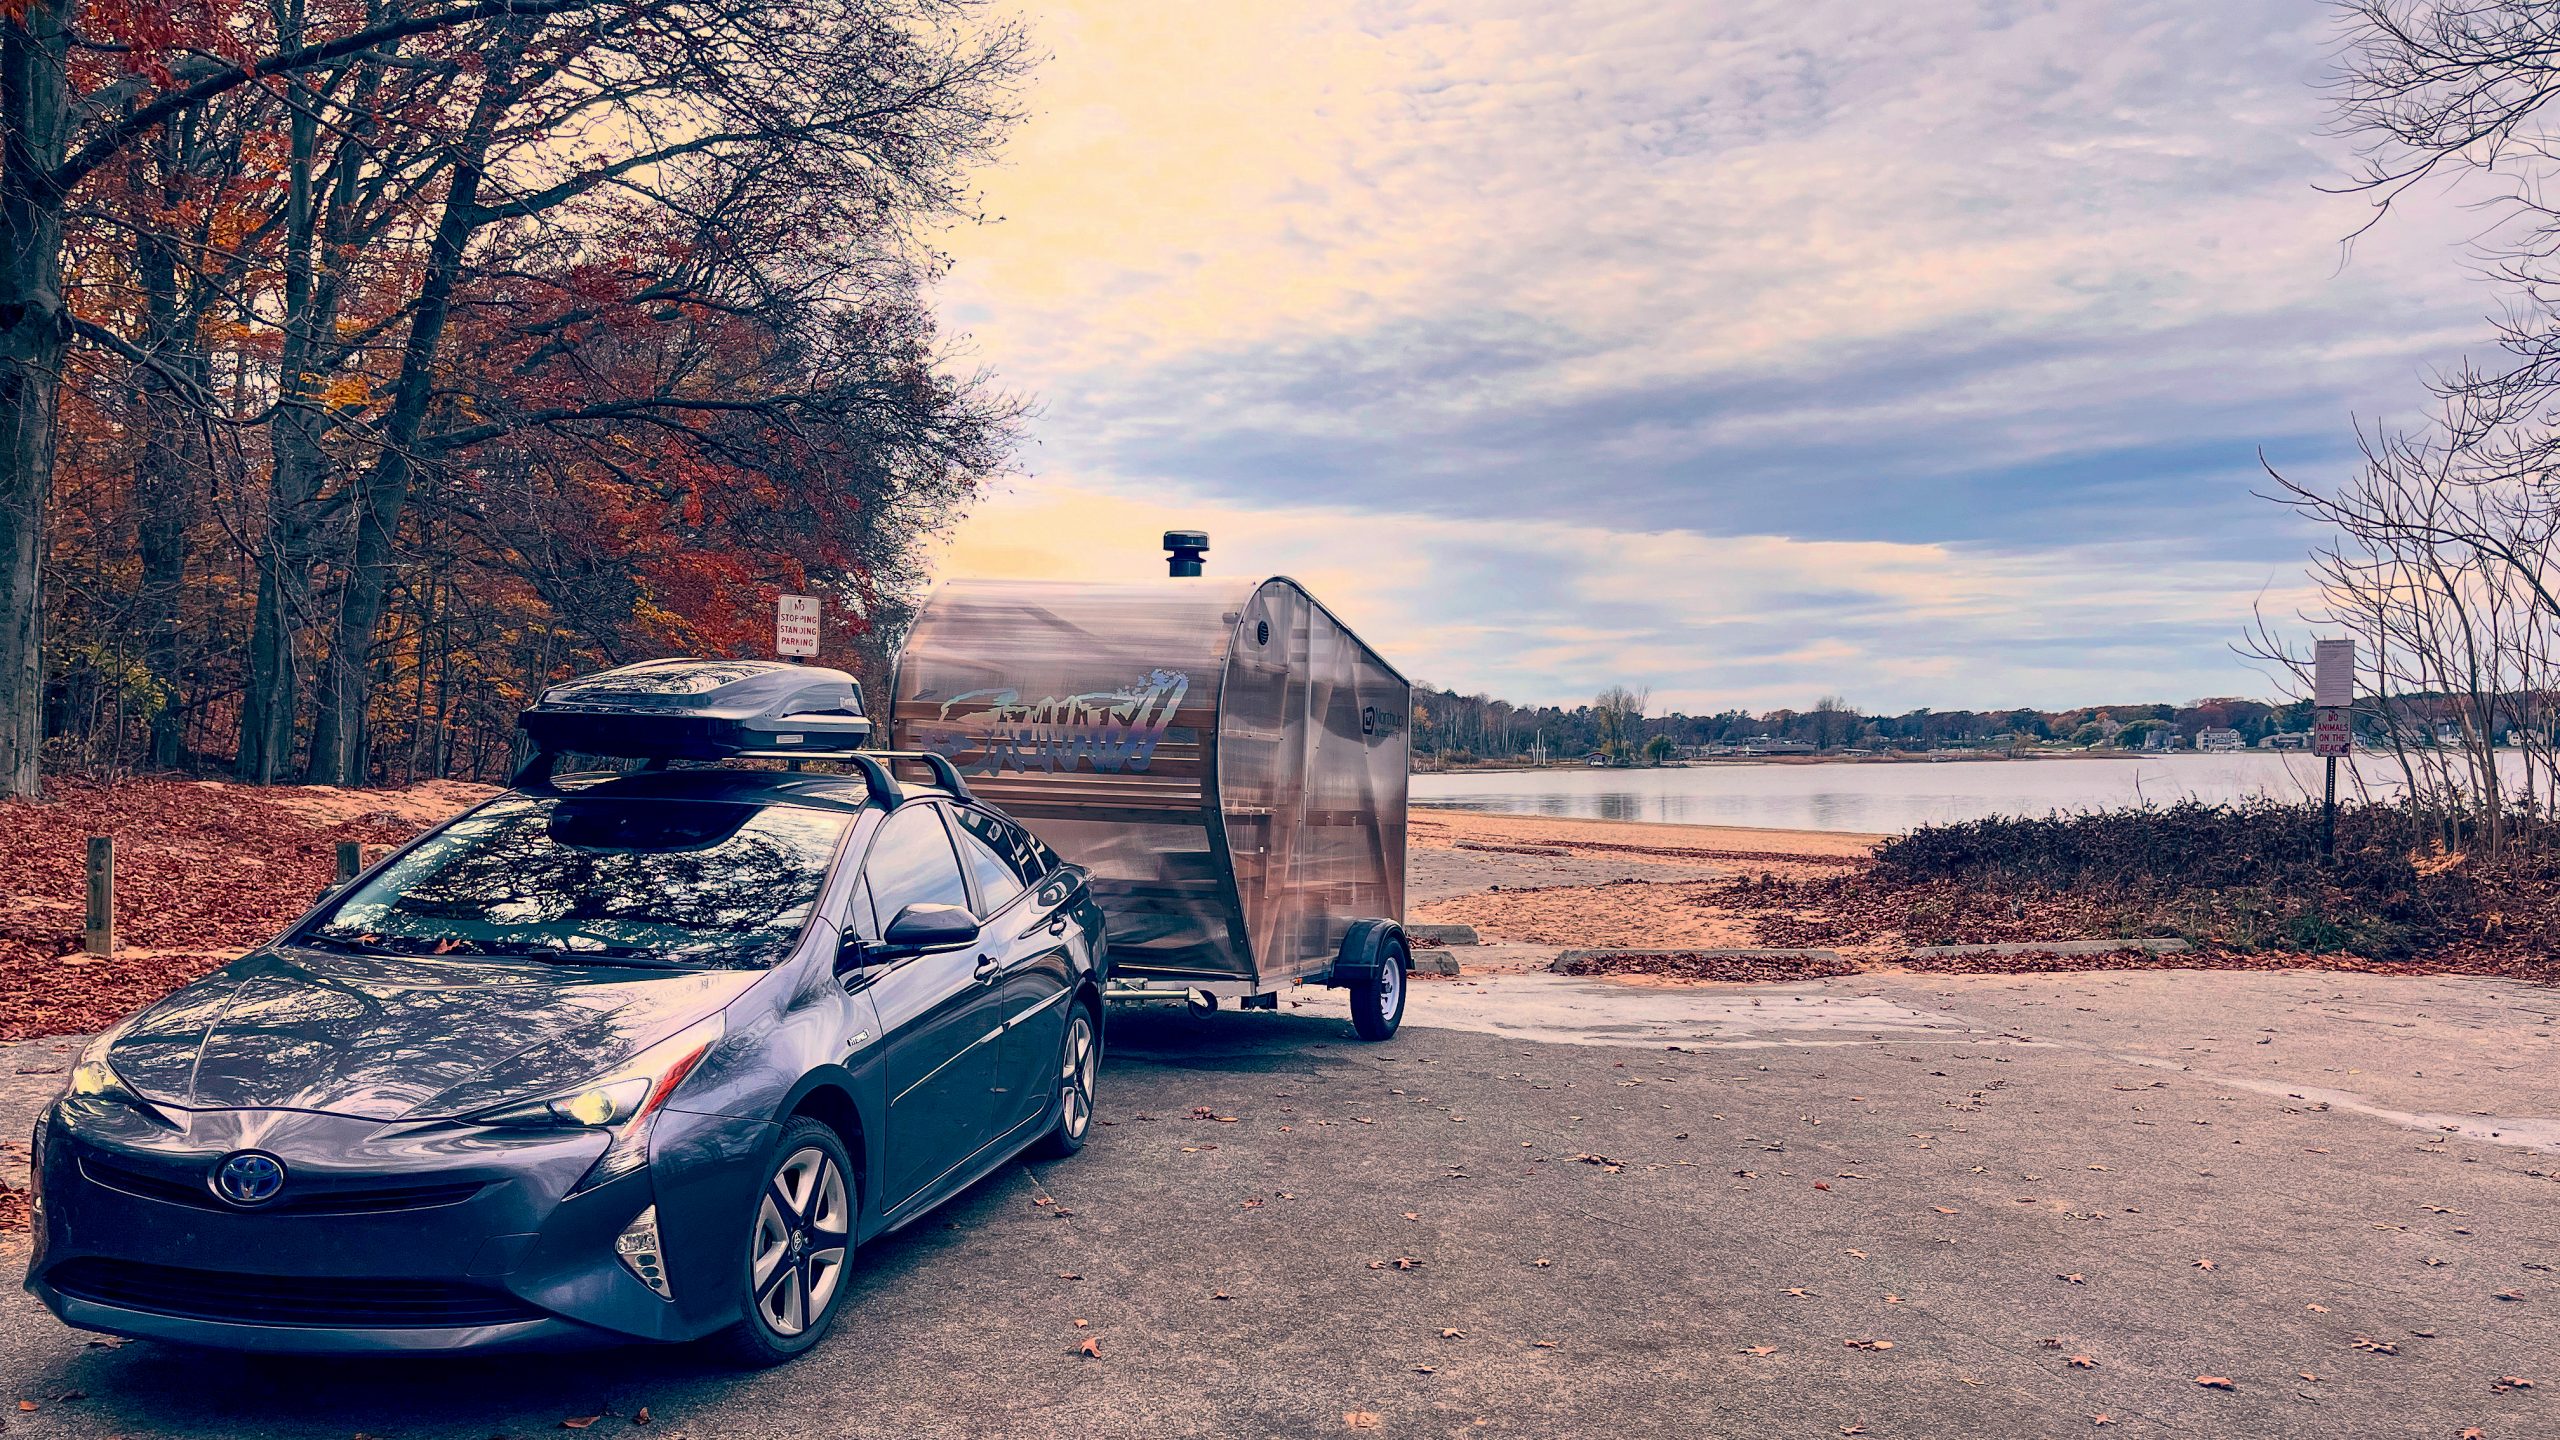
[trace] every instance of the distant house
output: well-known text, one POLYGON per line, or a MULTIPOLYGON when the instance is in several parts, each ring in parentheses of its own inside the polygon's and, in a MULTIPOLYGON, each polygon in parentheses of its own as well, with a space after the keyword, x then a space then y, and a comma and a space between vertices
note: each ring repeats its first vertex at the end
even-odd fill
POLYGON ((2230 728, 2206 727, 2199 730, 2195 739, 2195 748, 2200 751, 2213 752, 2238 752, 2244 748, 2243 738, 2238 730, 2230 728))
POLYGON ((2308 749, 2312 738, 2305 732, 2280 732, 2268 735, 2258 742, 2258 749, 2288 751, 2308 749))
POLYGON ((1778 738, 1762 735, 1745 742, 1740 748, 1740 753, 1748 755, 1798 755, 1815 753, 1816 747, 1806 742, 1778 738))
POLYGON ((2148 752, 2169 751, 2177 748, 2179 738, 2174 730, 2160 729, 2143 733, 2141 750, 2148 752))

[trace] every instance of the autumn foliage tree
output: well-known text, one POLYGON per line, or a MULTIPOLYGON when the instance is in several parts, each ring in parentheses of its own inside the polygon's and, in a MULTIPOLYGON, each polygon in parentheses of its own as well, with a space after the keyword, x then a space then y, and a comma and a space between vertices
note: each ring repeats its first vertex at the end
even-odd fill
POLYGON ((777 590, 811 590, 836 601, 838 658, 855 659, 910 597, 913 547, 1005 464, 1017 404, 953 362, 928 313, 935 227, 970 216, 967 176, 1004 135, 1028 59, 1021 35, 962 0, 190 0, 0 0, 8 269, 0 278, 0 432, 0 649, 0 781, 25 794, 40 747, 71 763, 227 764, 250 780, 489 772, 502 763, 513 708, 563 670, 673 649, 731 653, 756 647, 777 590))

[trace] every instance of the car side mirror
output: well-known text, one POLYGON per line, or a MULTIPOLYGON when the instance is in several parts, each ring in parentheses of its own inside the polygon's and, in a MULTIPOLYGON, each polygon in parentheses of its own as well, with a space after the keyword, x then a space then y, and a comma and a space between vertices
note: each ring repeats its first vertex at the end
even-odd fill
POLYGON ((847 932, 840 937, 833 964, 834 972, 840 977, 849 976, 864 969, 881 964, 889 957, 882 955, 879 944, 847 932))
POLYGON ((963 907, 930 903, 914 903, 903 908, 889 924, 878 948, 894 957, 955 950, 977 942, 981 927, 976 917, 963 907))

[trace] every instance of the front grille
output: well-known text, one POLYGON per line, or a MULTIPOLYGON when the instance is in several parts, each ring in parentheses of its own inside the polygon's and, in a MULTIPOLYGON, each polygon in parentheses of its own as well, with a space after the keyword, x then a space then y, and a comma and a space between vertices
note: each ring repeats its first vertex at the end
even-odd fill
POLYGON ((335 1215, 390 1213, 453 1204, 472 1198, 487 1186, 481 1181, 318 1189, 298 1188, 289 1181, 286 1193, 270 1203, 247 1210, 221 1202, 201 1176, 191 1179, 139 1170, 94 1157, 84 1157, 80 1166, 85 1177, 101 1185, 146 1198, 224 1213, 335 1215))
POLYGON ((505 1293, 489 1288, 435 1280, 248 1275, 188 1269, 85 1256, 62 1263, 43 1278, 65 1295, 120 1308, 180 1317, 241 1324, 349 1328, 436 1328, 500 1324, 540 1319, 544 1313, 505 1293))

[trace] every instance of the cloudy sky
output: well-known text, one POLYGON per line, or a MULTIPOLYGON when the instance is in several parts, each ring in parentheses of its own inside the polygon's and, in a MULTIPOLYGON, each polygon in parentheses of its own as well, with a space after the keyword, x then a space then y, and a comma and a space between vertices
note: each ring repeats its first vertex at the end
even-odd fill
POLYGON ((2434 196, 2343 253, 2365 202, 2318 190, 2345 170, 2317 88, 2337 36, 2315 0, 1591 3, 1587 0, 1241 0, 1150 6, 1093 0, 1039 7, 1035 116, 984 185, 992 224, 955 235, 942 305, 975 359, 1040 403, 1021 475, 966 520, 941 554, 942 573, 1134 580, 1162 573, 1156 537, 1171 524, 1210 529, 1216 571, 1296 574, 1419 680, 1526 701, 1578 703, 1609 682, 1649 684, 1660 708, 1795 707, 1835 692, 1870 710, 2070 704, 2270 691, 2229 649, 2254 601, 2285 610, 2300 584, 2304 531, 2251 493, 2258 456, 2314 477, 2346 466, 2353 420, 2413 416, 2425 372, 2480 344, 2493 298, 2466 269, 2461 210, 2434 196))

